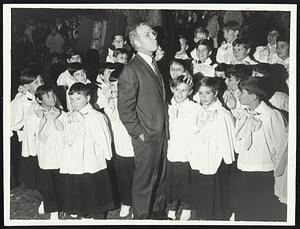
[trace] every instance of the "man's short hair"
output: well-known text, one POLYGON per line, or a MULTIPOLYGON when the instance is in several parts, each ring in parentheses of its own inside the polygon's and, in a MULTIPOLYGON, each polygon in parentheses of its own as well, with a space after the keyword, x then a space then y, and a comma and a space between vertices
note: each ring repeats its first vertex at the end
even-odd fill
POLYGON ((129 35, 129 40, 132 46, 135 50, 137 50, 137 46, 135 45, 135 41, 138 39, 137 28, 138 27, 142 25, 145 25, 150 26, 147 23, 143 22, 140 23, 135 25, 130 28, 129 35))

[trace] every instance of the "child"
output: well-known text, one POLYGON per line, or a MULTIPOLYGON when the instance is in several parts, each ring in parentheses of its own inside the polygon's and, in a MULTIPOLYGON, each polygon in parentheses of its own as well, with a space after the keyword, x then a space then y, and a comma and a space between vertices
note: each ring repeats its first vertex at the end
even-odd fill
POLYGON ((198 109, 198 105, 187 98, 192 92, 192 86, 187 83, 184 75, 182 75, 177 78, 172 80, 170 84, 172 91, 174 95, 169 106, 169 118, 170 138, 168 143, 167 160, 167 199, 168 217, 174 220, 176 219, 176 212, 180 204, 183 209, 179 220, 187 220, 191 217, 191 212, 189 209, 189 205, 187 200, 189 187, 188 183, 189 171, 190 173, 189 166, 187 159, 187 154, 189 151, 191 132, 193 125, 195 125, 198 109))
POLYGON ((34 97, 34 93, 39 86, 43 84, 43 79, 35 69, 31 68, 27 68, 21 71, 20 81, 23 89, 26 89, 26 93, 18 93, 14 99, 11 103, 11 130, 17 132, 18 136, 18 141, 22 142, 21 165, 21 180, 24 184, 25 188, 32 189, 38 189, 38 163, 36 154, 35 135, 37 126, 36 123, 28 123, 28 115, 34 113, 34 112, 38 106, 34 97))
POLYGON ((249 57, 249 54, 251 50, 251 45, 247 38, 238 38, 240 39, 236 39, 233 43, 233 54, 235 58, 232 60, 231 64, 238 64, 253 65, 258 63, 249 57))
POLYGON ((276 28, 270 28, 268 32, 267 38, 267 42, 268 42, 266 46, 260 46, 256 47, 255 53, 253 55, 256 61, 263 63, 271 63, 273 62, 272 59, 274 55, 276 52, 276 40, 280 34, 278 29, 276 28))
POLYGON ((233 54, 233 46, 232 44, 235 39, 236 41, 239 32, 239 28, 240 26, 238 22, 234 21, 229 21, 225 23, 223 29, 225 41, 224 40, 219 48, 218 47, 216 58, 217 63, 222 63, 231 64, 234 59, 235 58, 233 54))
POLYGON ((179 35, 179 38, 180 50, 176 52, 175 56, 173 57, 176 59, 180 59, 185 60, 190 58, 187 53, 188 47, 189 47, 187 41, 187 40, 183 35, 179 35))
POLYGON ((57 99, 54 88, 48 85, 43 85, 38 87, 35 93, 36 100, 40 106, 33 114, 29 116, 30 122, 31 124, 38 123, 38 128, 36 133, 36 148, 39 166, 40 181, 39 183, 43 201, 42 202, 39 208, 39 213, 41 214, 45 212, 50 213, 50 219, 58 219, 58 212, 61 211, 61 202, 58 194, 63 184, 59 174, 59 170, 64 147, 63 134, 63 126, 64 114, 57 105, 57 99))
POLYGON ((195 59, 192 61, 193 65, 193 74, 200 72, 205 76, 210 77, 214 77, 215 73, 214 74, 214 69, 216 66, 211 59, 210 56, 212 53, 212 48, 210 45, 210 41, 205 39, 198 41, 198 43, 196 45, 196 53, 197 59, 195 59))
POLYGON ((99 215, 113 207, 112 189, 108 173, 106 160, 110 160, 112 156, 111 147, 111 138, 106 120, 103 114, 93 109, 89 103, 90 99, 90 91, 88 86, 82 83, 78 82, 71 86, 69 92, 70 100, 72 107, 72 112, 69 112, 65 124, 65 143, 64 152, 61 159, 60 172, 62 174, 64 185, 64 189, 61 197, 63 201, 62 210, 67 213, 87 217, 99 215))
POLYGON ((282 116, 278 111, 268 106, 264 101, 266 97, 266 91, 264 87, 263 79, 259 77, 251 77, 239 81, 239 88, 241 92, 239 96, 240 103, 249 107, 236 114, 236 140, 235 148, 238 155, 237 164, 237 171, 235 179, 235 197, 234 201, 235 209, 235 220, 242 220, 269 221, 285 220, 286 216, 286 209, 276 198, 274 194, 274 170, 276 170, 287 152, 285 146, 287 142, 288 133, 282 116))
POLYGON ((72 109, 72 107, 70 103, 70 99, 68 95, 68 92, 70 88, 74 83, 79 82, 86 84, 90 83, 90 80, 88 79, 87 78, 86 72, 82 64, 78 62, 72 62, 74 63, 69 63, 68 67, 68 71, 71 77, 70 78, 67 83, 68 83, 67 88, 68 88, 66 92, 66 98, 67 108, 70 112, 72 109))
POLYGON ((110 95, 111 91, 110 90, 110 82, 109 78, 112 72, 116 69, 117 65, 117 64, 112 63, 108 62, 104 62, 106 63, 101 64, 99 68, 98 75, 96 81, 96 83, 99 88, 97 94, 98 94, 98 98, 97 103, 100 108, 104 108, 107 104, 107 99, 110 95))
POLYGON ((121 68, 112 72, 110 77, 111 83, 110 82, 111 95, 108 99, 108 103, 105 105, 104 109, 110 121, 113 139, 115 153, 116 153, 114 158, 117 181, 122 205, 121 204, 120 217, 125 217, 129 215, 130 208, 132 205, 132 201, 131 192, 133 179, 134 163, 134 154, 133 147, 131 142, 131 138, 128 134, 126 130, 119 117, 117 106, 117 81, 121 68))
MULTIPOLYGON (((71 76, 67 68, 65 71, 60 74, 56 82, 58 86, 65 86, 69 87, 74 83, 71 76)), ((82 59, 79 52, 75 50, 69 50, 66 55, 66 60, 68 64, 73 63, 81 63, 82 61, 82 59)))
POLYGON ((281 35, 277 38, 276 43, 276 54, 274 58, 272 60, 271 64, 282 64, 286 69, 289 73, 289 36, 283 35, 281 35))
POLYGON ((113 54, 115 49, 124 48, 125 43, 124 36, 120 34, 117 34, 113 37, 112 46, 111 48, 108 48, 108 54, 106 58, 106 62, 114 63, 115 62, 114 59, 113 54))
POLYGON ((228 220, 231 215, 230 200, 231 165, 234 161, 234 121, 230 112, 223 107, 217 97, 219 87, 218 82, 215 78, 203 77, 197 85, 201 108, 197 117, 197 123, 193 138, 193 143, 190 150, 189 161, 192 170, 190 179, 191 184, 189 196, 192 209, 196 209, 198 218, 210 220, 228 220))
POLYGON ((112 63, 117 63, 126 64, 128 59, 128 53, 126 49, 124 48, 118 48, 114 50, 113 55, 114 62, 112 63))
POLYGON ((247 66, 242 64, 236 64, 238 65, 233 65, 226 70, 225 73, 226 77, 225 82, 227 86, 227 90, 225 91, 223 95, 223 99, 224 103, 228 109, 232 110, 237 109, 239 109, 241 106, 238 99, 239 90, 238 89, 238 82, 242 79, 246 77, 250 77, 252 73, 252 69, 247 66))

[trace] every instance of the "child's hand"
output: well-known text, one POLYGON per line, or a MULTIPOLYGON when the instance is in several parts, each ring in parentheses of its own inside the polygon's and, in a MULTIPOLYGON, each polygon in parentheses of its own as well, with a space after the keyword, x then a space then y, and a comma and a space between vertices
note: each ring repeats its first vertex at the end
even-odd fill
POLYGON ((193 78, 188 72, 184 72, 183 75, 185 75, 184 80, 183 78, 184 82, 186 79, 187 84, 190 86, 194 85, 193 84, 193 78))
POLYGON ((21 84, 18 88, 18 92, 24 94, 24 95, 27 94, 28 90, 28 88, 26 86, 22 85, 21 84))

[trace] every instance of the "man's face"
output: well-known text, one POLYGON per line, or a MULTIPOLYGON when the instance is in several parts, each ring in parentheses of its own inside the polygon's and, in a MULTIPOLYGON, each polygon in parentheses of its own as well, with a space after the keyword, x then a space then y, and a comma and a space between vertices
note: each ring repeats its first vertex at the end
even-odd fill
POLYGON ((157 33, 148 26, 146 25, 140 25, 136 28, 137 32, 138 38, 135 42, 136 45, 138 49, 137 51, 139 51, 148 55, 150 55, 155 51, 157 50, 158 46, 156 38, 157 37, 157 33))
POLYGON ((233 51, 234 57, 237 59, 235 60, 241 61, 247 57, 250 51, 250 49, 246 49, 245 45, 241 44, 238 44, 233 47, 233 51))

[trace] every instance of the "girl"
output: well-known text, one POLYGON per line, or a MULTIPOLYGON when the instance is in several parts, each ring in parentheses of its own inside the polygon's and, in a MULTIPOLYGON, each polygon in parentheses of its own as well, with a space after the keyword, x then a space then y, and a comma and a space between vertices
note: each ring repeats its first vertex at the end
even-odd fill
POLYGON ((279 166, 287 157, 287 138, 288 134, 282 115, 276 110, 271 108, 263 101, 266 97, 266 91, 263 85, 263 79, 258 77, 251 77, 240 81, 239 86, 240 92, 239 99, 242 104, 248 106, 248 108, 240 111, 240 113, 236 113, 236 126, 235 130, 236 152, 238 154, 237 165, 237 172, 235 178, 234 202, 236 220, 246 220, 265 221, 286 220, 286 207, 277 200, 274 194, 274 172, 279 175, 277 170, 279 166))
POLYGON ((189 161, 191 168, 191 179, 190 198, 191 208, 197 210, 197 214, 200 219, 215 220, 228 220, 231 215, 230 202, 230 188, 231 165, 235 159, 234 156, 234 147, 233 143, 234 137, 234 121, 230 112, 223 107, 217 96, 219 87, 218 82, 215 78, 205 77, 199 81, 197 89, 200 100, 201 110, 198 115, 198 120, 193 138, 193 142, 189 156, 189 161))
POLYGON ((70 101, 72 108, 72 112, 69 112, 65 124, 65 142, 64 152, 61 159, 60 172, 63 178, 64 184, 62 199, 63 200, 62 209, 65 213, 73 214, 85 217, 94 217, 114 207, 113 202, 111 183, 107 169, 107 165, 106 160, 110 160, 112 156, 111 147, 111 138, 106 120, 103 114, 93 109, 89 103, 90 99, 90 91, 88 86, 82 83, 74 83, 69 90, 70 101))
POLYGON ((182 205, 183 209, 179 220, 188 220, 191 215, 187 198, 189 188, 188 179, 190 170, 187 158, 187 154, 189 150, 192 126, 195 125, 198 109, 198 105, 187 98, 192 92, 192 85, 187 83, 184 75, 180 75, 177 79, 173 79, 170 84, 172 91, 174 95, 169 106, 169 116, 170 138, 168 143, 167 160, 167 193, 168 217, 174 220, 176 219, 176 213, 178 205, 182 205))
POLYGON ((48 85, 43 85, 38 87, 35 93, 36 99, 40 106, 29 118, 32 123, 38 123, 38 129, 36 133, 36 143, 37 153, 40 170, 40 190, 43 200, 39 208, 39 213, 43 213, 45 212, 50 213, 50 219, 58 219, 58 212, 61 211, 61 202, 58 194, 62 186, 61 178, 59 174, 59 169, 64 146, 63 137, 63 125, 64 113, 57 107, 57 97, 54 88, 48 85))
POLYGON ((28 120, 28 116, 33 113, 34 113, 38 106, 34 97, 34 93, 39 86, 43 84, 43 79, 35 69, 31 68, 22 70, 20 80, 22 88, 27 92, 23 93, 18 93, 15 98, 11 103, 11 130, 17 132, 19 142, 22 142, 21 173, 21 180, 24 184, 25 188, 34 189, 38 189, 38 163, 36 154, 35 135, 37 127, 36 123, 32 123, 28 120))

